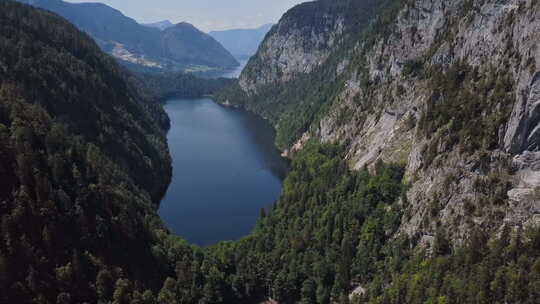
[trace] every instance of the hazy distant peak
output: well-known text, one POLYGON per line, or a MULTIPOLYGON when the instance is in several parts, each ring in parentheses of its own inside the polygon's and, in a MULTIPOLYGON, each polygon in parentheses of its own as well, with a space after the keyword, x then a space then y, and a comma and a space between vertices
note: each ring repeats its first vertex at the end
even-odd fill
POLYGON ((162 20, 164 21, 154 22, 156 23, 142 24, 145 26, 159 29, 160 30, 164 30, 166 29, 174 26, 174 24, 168 20, 162 20))
POLYGON ((186 22, 180 22, 172 26, 179 27, 185 27, 196 28, 195 26, 190 23, 186 22))
POLYGON ((197 28, 192 24, 187 22, 180 22, 178 23, 173 25, 165 29, 164 31, 171 32, 178 32, 195 33, 198 35, 212 37, 197 28))
POLYGON ((263 40, 268 31, 272 28, 273 24, 266 24, 256 28, 246 29, 233 29, 218 31, 212 31, 208 34, 213 37, 225 47, 231 53, 238 58, 244 58, 252 56, 257 50, 260 44, 263 40))
POLYGON ((147 24, 141 24, 126 16, 120 11, 101 3, 86 2, 82 3, 73 3, 60 0, 17 0, 58 13, 94 38, 101 48, 135 70, 150 70, 184 71, 194 67, 208 69, 235 68, 239 64, 232 55, 210 36, 201 32, 192 25, 187 23, 174 24, 168 20, 147 24))
POLYGON ((210 31, 207 33, 211 34, 227 32, 250 31, 269 31, 272 27, 275 24, 271 23, 267 23, 269 24, 264 24, 257 27, 243 28, 235 28, 223 30, 216 30, 210 31))

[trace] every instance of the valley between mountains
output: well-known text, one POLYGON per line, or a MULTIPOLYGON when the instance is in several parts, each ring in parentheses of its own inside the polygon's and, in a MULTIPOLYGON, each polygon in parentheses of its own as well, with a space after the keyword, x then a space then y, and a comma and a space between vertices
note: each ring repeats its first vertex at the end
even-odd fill
MULTIPOLYGON (((131 26, 121 33, 101 30, 95 15, 79 15, 78 5, 59 1, 0 1, 0 298, 0 303, 201 303, 540 303, 540 69, 540 1, 534 0, 378 0, 318 0, 295 5, 266 33, 255 54, 249 45, 234 54, 251 56, 238 79, 212 78, 219 72, 236 67, 238 61, 216 40, 187 24, 142 25, 101 4, 80 4, 112 13, 99 15, 131 26), (228 110, 261 117, 275 129, 274 145, 290 160, 278 200, 259 210, 253 230, 239 238, 200 247, 171 232, 157 213, 173 176, 170 146, 182 150, 182 143, 166 140, 172 122, 161 103, 172 98, 200 98, 206 96, 231 109, 224 109, 209 100, 191 102, 192 110, 207 104, 215 116, 228 110), (149 61, 121 59, 112 41, 125 45, 127 51, 149 61), (168 50, 147 49, 143 37, 167 42, 168 50), (201 74, 194 66, 214 69, 213 73, 201 74), (188 43, 178 37, 209 42, 204 44, 188 43), (167 68, 155 70, 150 61, 167 68)), ((242 31, 220 35, 224 43, 242 31)), ((197 120, 202 129, 212 124, 197 120)), ((215 187, 200 190, 211 193, 215 187)))

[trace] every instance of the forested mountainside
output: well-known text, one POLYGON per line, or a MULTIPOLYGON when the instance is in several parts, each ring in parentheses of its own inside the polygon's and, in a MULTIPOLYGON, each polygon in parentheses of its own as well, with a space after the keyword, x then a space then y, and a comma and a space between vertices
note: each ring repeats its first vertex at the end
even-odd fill
POLYGON ((18 0, 21 2, 52 11, 62 16, 93 37, 102 49, 136 71, 157 72, 172 72, 214 69, 228 69, 236 67, 238 63, 228 51, 210 36, 198 30, 188 23, 181 23, 170 27, 162 31, 158 29, 139 24, 134 20, 125 16, 119 11, 100 3, 71 3, 60 0, 18 0))
MULTIPOLYGON (((170 164, 164 134, 162 110, 140 96, 134 80, 83 33, 56 15, 8 0, 0 0, 0 191, 0 303, 258 303, 263 302, 294 303, 538 303, 540 285, 540 229, 534 225, 538 206, 536 179, 537 74, 536 70, 539 1, 494 1, 392 0, 377 2, 321 0, 299 6, 287 14, 266 41, 299 37, 295 26, 308 33, 334 37, 335 45, 309 69, 277 74, 257 55, 239 82, 221 95, 222 100, 262 114, 276 125, 280 147, 290 148, 291 170, 284 182, 282 196, 269 211, 262 210, 257 226, 251 234, 238 241, 226 242, 207 248, 194 247, 165 230, 155 211, 169 180, 170 164), (336 28, 333 18, 348 20, 341 35, 331 34, 336 28), (249 75, 274 75, 260 81, 249 75)), ((297 41, 278 51, 296 56, 311 52, 311 47, 296 52, 297 41)))
POLYGON ((168 98, 174 97, 193 98, 197 98, 214 95, 235 84, 237 80, 226 78, 200 78, 190 73, 139 73, 130 79, 132 83, 137 86, 140 94, 144 96, 147 100, 162 101, 168 98))
POLYGON ((51 13, 11 1, 2 0, 0 4, 0 233, 0 303, 66 303, 97 302, 98 297, 112 296, 115 282, 125 288, 152 288, 164 275, 150 247, 157 242, 151 228, 160 221, 155 211, 170 179, 171 170, 164 125, 159 122, 167 116, 159 106, 141 99, 127 80, 128 74, 110 57, 102 53, 94 41, 66 21, 51 13))
MULTIPOLYGON (((539 175, 537 170, 538 154, 538 79, 538 41, 539 13, 537 1, 409 1, 386 1, 385 14, 372 21, 370 27, 358 28, 331 55, 319 57, 319 65, 313 65, 313 72, 300 71, 293 79, 288 73, 275 74, 273 69, 276 65, 264 60, 266 53, 297 54, 289 60, 284 60, 283 65, 288 67, 319 52, 316 48, 305 57, 294 44, 279 50, 267 46, 274 40, 296 39, 296 27, 269 35, 254 60, 250 61, 240 80, 241 90, 231 90, 246 107, 265 116, 276 125, 278 132, 277 143, 284 149, 298 150, 309 137, 342 144, 347 147, 346 158, 351 167, 359 169, 380 160, 406 164, 406 178, 412 183, 407 194, 409 205, 399 232, 431 242, 438 226, 450 229, 452 240, 463 241, 474 225, 496 234, 506 225, 514 226, 537 223, 539 175), (251 75, 282 75, 269 82, 251 75)), ((290 23, 286 16, 279 28, 290 23)))
POLYGON ((202 32, 189 23, 181 22, 160 32, 160 44, 163 48, 162 52, 165 57, 175 60, 190 62, 192 66, 184 70, 190 72, 204 71, 208 69, 216 68, 229 69, 237 67, 239 64, 235 58, 218 42, 214 38, 207 34, 202 32))
MULTIPOLYGON (((391 241, 377 241, 384 249, 368 259, 374 267, 366 274, 351 266, 353 282, 371 284, 364 297, 376 303, 398 303, 535 302, 539 249, 536 228, 538 224, 540 174, 538 170, 538 100, 540 3, 536 1, 450 1, 417 0, 413 1, 381 1, 375 9, 377 13, 341 35, 335 24, 355 7, 370 4, 363 1, 317 1, 291 10, 269 34, 242 74, 238 85, 221 94, 221 102, 241 106, 262 115, 274 124, 277 130, 276 143, 294 159, 312 139, 344 146, 343 158, 351 169, 374 168, 379 161, 403 165, 406 187, 397 204, 400 213, 396 230, 382 229, 391 241), (311 7, 313 12, 324 12, 324 8, 333 5, 346 9, 331 11, 310 28, 300 16, 296 23, 289 20, 291 14, 311 7), (328 41, 338 41, 326 54, 311 45, 315 41, 328 41), (393 247, 394 240, 406 239, 404 247, 393 247), (416 248, 412 252, 402 248, 416 248), (527 267, 535 270, 527 274, 527 267)), ((323 284, 311 268, 305 278, 312 278, 295 287, 314 291, 323 284)), ((356 234, 354 248, 363 255, 362 237, 356 234)))

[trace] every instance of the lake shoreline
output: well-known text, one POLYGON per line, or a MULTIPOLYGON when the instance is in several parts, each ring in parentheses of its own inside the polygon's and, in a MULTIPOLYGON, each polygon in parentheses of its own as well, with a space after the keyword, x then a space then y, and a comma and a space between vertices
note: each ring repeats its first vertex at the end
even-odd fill
POLYGON ((173 161, 173 176, 167 192, 160 205, 159 214, 169 230, 192 243, 202 246, 212 245, 222 241, 238 239, 249 234, 255 225, 261 208, 270 208, 281 195, 282 182, 288 172, 288 161, 281 157, 281 152, 274 144, 275 131, 270 124, 257 115, 242 109, 227 107, 208 98, 174 98, 166 102, 164 107, 171 120, 171 127, 167 134, 169 147, 173 161))

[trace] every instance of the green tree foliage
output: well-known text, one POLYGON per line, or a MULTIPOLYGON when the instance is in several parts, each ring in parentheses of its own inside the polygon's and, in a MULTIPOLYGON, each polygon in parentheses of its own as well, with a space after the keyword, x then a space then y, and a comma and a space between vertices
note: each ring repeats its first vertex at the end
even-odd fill
MULTIPOLYGON (((263 212, 252 234, 238 241, 221 243, 205 249, 192 246, 164 229, 156 213, 157 206, 170 177, 170 163, 162 127, 167 126, 162 110, 153 103, 145 101, 133 86, 134 81, 84 34, 51 13, 3 0, 0 4, 0 202, 0 303, 230 303, 253 302, 271 298, 283 303, 350 303, 348 295, 357 283, 367 288, 367 293, 352 300, 362 303, 536 303, 540 293, 540 229, 502 230, 500 237, 485 236, 480 228, 473 230, 463 247, 452 246, 443 226, 437 231, 433 246, 425 252, 414 249, 415 241, 396 236, 402 215, 403 167, 379 162, 369 170, 349 171, 340 146, 310 142, 295 156, 280 199, 268 212, 263 212)), ((475 73, 464 67, 444 71, 434 82, 444 99, 430 105, 429 114, 438 118, 419 122, 421 132, 455 126, 459 136, 454 143, 477 149, 467 138, 478 135, 451 123, 459 108, 478 112, 487 103, 469 96, 454 105, 446 101, 456 91, 466 95, 475 73)), ((296 83, 306 83, 290 107, 276 101, 276 121, 295 136, 309 126, 332 93, 311 92, 307 83, 317 77, 330 76, 329 88, 339 85, 329 68, 326 75, 299 77, 296 83), (299 110, 296 121, 291 116, 299 110)), ((507 98, 509 83, 499 76, 494 89, 487 81, 485 95, 507 98)), ((495 107, 485 113, 504 117, 505 108, 495 107)), ((421 66, 414 62, 410 64, 410 74, 418 74, 421 66)), ((386 15, 374 24, 387 24, 391 18, 386 15)), ((270 88, 267 95, 279 94, 279 88, 270 88)), ((493 129, 488 126, 479 131, 490 135, 493 129)), ((282 137, 282 143, 290 142, 293 137, 282 137)), ((490 142, 484 142, 485 148, 493 148, 490 142)), ((477 186, 491 191, 479 182, 477 186)), ((295 93, 287 90, 284 96, 295 93)))
POLYGON ((532 228, 522 232, 516 231, 508 240, 508 235, 504 235, 497 239, 488 242, 487 237, 478 230, 471 235, 469 242, 462 247, 456 249, 454 253, 427 259, 419 257, 408 260, 392 279, 391 285, 363 300, 370 303, 537 303, 538 297, 540 254, 540 228, 532 228), (519 241, 523 237, 527 238, 525 242, 519 241))
POLYGON ((438 152, 435 147, 443 145, 447 151, 456 145, 460 146, 461 150, 470 153, 481 150, 493 150, 499 148, 499 128, 506 123, 510 116, 513 102, 514 83, 508 74, 497 73, 495 69, 484 76, 478 73, 478 68, 473 68, 467 64, 459 62, 445 69, 441 66, 434 66, 427 71, 433 92, 431 99, 427 103, 427 109, 419 121, 419 134, 431 140, 431 144, 424 148, 428 166, 438 152), (473 123, 477 128, 470 128, 473 123))
POLYGON ((333 145, 324 145, 311 142, 293 160, 291 171, 285 181, 283 195, 270 212, 260 219, 253 233, 239 242, 219 244, 207 251, 207 258, 217 263, 217 269, 212 268, 211 273, 219 270, 228 286, 221 287, 224 302, 268 296, 280 301, 300 301, 304 303, 329 302, 331 297, 335 300, 349 292, 351 280, 368 282, 373 274, 353 265, 363 264, 357 259, 368 259, 375 263, 384 259, 384 244, 399 225, 400 211, 395 203, 403 188, 401 182, 403 168, 379 163, 372 174, 366 169, 356 172, 349 171, 346 164, 342 161, 341 148, 333 145))
MULTIPOLYGON (((385 35, 390 23, 394 21, 396 13, 404 1, 391 0, 379 1, 325 0, 305 3, 296 7, 285 14, 280 22, 283 26, 275 27, 269 32, 268 37, 274 34, 278 30, 283 31, 282 35, 287 35, 287 31, 304 31, 305 37, 311 37, 312 32, 326 31, 332 27, 328 20, 339 19, 344 22, 344 32, 334 51, 324 63, 309 74, 297 73, 290 81, 266 84, 258 87, 255 94, 247 96, 238 83, 232 85, 220 91, 215 96, 220 103, 228 102, 245 108, 256 113, 269 120, 276 128, 276 144, 282 149, 288 148, 305 132, 318 122, 327 112, 331 105, 338 97, 345 84, 344 73, 337 73, 338 66, 343 63, 344 55, 354 59, 349 67, 362 70, 365 63, 356 58, 364 58, 365 54, 355 54, 351 56, 359 40, 373 42, 374 37, 385 35)), ((271 71, 275 68, 256 55, 251 58, 242 75, 249 79, 257 79, 267 71, 271 71)), ((308 53, 312 46, 307 38, 305 48, 308 53)))
POLYGON ((106 301, 126 302, 134 289, 154 288, 164 280, 166 272, 148 249, 159 241, 154 231, 161 228, 155 211, 169 181, 171 168, 163 125, 165 113, 159 106, 140 97, 128 79, 129 75, 108 56, 102 53, 93 41, 66 21, 51 13, 11 1, 0 1, 0 283, 0 303, 72 303, 106 301), (115 281, 122 283, 115 288, 115 281))
POLYGON ((192 74, 180 73, 163 73, 159 74, 153 73, 140 73, 130 79, 138 86, 140 92, 149 99, 160 101, 167 98, 176 97, 195 98, 213 95, 222 90, 234 84, 237 80, 224 78, 211 79, 201 78, 192 74))

